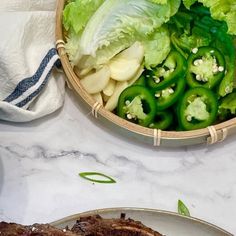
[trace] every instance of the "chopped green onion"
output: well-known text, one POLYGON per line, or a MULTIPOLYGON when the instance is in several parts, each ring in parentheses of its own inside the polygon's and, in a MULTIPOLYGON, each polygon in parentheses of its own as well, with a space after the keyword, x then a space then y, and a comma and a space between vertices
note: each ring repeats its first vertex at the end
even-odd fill
POLYGON ((104 174, 96 172, 81 172, 83 173, 79 173, 79 176, 83 178, 92 182, 101 183, 108 184, 112 184, 117 182, 112 178, 104 174), (105 178, 105 180, 103 180, 91 178, 88 176, 100 176, 105 178))
POLYGON ((185 204, 180 200, 178 200, 178 213, 185 216, 190 216, 190 214, 189 210, 185 204))

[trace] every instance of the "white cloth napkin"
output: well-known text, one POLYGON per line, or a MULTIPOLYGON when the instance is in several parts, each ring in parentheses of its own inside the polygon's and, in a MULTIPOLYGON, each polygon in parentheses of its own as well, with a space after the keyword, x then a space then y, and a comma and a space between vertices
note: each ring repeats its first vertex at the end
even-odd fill
POLYGON ((24 122, 33 120, 49 114, 57 110, 63 105, 65 91, 64 74, 57 72, 54 68, 59 62, 59 58, 56 52, 54 43, 55 39, 54 33, 55 29, 55 14, 56 0, 0 0, 0 94, 0 120, 5 120, 17 122, 24 122))

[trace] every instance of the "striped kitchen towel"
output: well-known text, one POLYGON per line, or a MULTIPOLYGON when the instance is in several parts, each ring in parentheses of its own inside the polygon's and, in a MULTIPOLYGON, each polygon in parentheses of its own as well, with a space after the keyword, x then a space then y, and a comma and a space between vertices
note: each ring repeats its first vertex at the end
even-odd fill
POLYGON ((4 120, 18 122, 27 122, 47 115, 57 110, 63 105, 65 91, 64 74, 57 72, 56 68, 60 67, 60 60, 54 45, 55 13, 55 0, 49 0, 37 1, 30 1, 26 4, 24 4, 26 0, 3 0, 3 5, 1 1, 0 14, 0 33, 1 37, 0 44, 0 120, 4 120))

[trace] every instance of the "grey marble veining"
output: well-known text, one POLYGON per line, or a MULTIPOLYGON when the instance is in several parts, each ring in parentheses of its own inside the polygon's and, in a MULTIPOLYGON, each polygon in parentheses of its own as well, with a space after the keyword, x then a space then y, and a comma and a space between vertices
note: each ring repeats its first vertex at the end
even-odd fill
POLYGON ((0 220, 15 221, 20 223, 29 224, 35 222, 49 222, 76 213, 99 208, 128 206, 154 208, 172 211, 177 211, 177 199, 182 199, 190 209, 191 215, 218 225, 236 234, 236 227, 235 223, 236 215, 236 153, 234 137, 229 138, 226 142, 211 147, 201 146, 174 149, 162 148, 158 149, 130 141, 117 135, 92 118, 86 110, 80 106, 74 96, 69 93, 64 108, 52 115, 40 120, 26 124, 12 124, 5 122, 0 123, 0 220), (112 185, 93 184, 80 178, 77 173, 85 171, 95 171, 104 173, 116 179, 117 183, 112 185))

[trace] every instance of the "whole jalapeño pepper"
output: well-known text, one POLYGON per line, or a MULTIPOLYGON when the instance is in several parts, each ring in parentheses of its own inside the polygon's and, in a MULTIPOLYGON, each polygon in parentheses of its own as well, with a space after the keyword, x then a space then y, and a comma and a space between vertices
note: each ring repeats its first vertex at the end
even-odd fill
POLYGON ((148 127, 149 125, 153 120, 156 114, 156 104, 155 99, 152 93, 146 88, 140 85, 133 85, 124 90, 121 94, 119 98, 118 104, 117 111, 118 116, 127 120, 145 127, 148 127))

